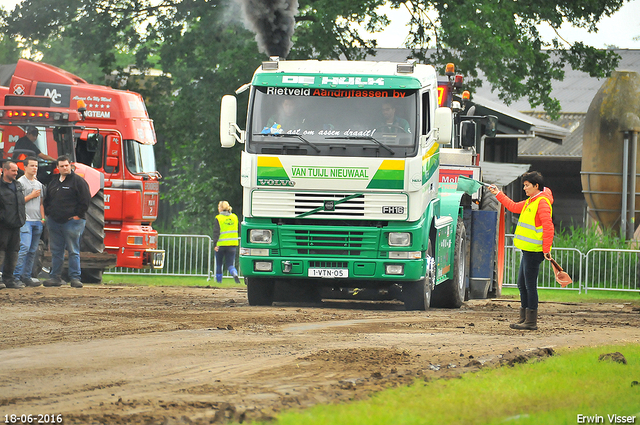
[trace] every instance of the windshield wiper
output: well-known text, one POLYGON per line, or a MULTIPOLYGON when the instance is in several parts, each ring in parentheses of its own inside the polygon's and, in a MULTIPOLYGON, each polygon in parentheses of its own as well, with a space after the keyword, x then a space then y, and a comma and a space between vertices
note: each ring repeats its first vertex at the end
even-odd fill
POLYGON ((336 137, 327 137, 324 139, 331 139, 354 140, 366 140, 374 142, 374 143, 383 148, 387 150, 391 155, 395 155, 395 152, 389 147, 385 144, 370 136, 340 136, 336 137))
POLYGON ((319 153, 322 151, 316 145, 310 142, 298 134, 285 134, 287 133, 275 134, 256 133, 252 135, 255 136, 267 136, 278 137, 293 138, 297 138, 314 149, 314 150, 319 153))

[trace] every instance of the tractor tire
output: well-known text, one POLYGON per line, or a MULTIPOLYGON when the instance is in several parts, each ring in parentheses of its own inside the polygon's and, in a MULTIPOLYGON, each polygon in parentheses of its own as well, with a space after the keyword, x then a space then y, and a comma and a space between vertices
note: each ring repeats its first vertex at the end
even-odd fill
POLYGON ((466 289, 465 286, 465 275, 467 271, 468 264, 466 252, 466 230, 462 219, 458 218, 455 238, 454 257, 454 269, 452 278, 436 286, 433 291, 432 304, 435 307, 448 308, 460 308, 464 302, 466 289))
POLYGON ((435 259, 433 256, 432 242, 429 240, 426 258, 427 265, 425 278, 414 282, 407 282, 402 284, 402 293, 405 309, 408 311, 418 310, 419 311, 425 311, 429 309, 431 305, 432 290, 435 284, 435 259))
POLYGON ((95 268, 81 268, 81 280, 83 283, 98 284, 102 283, 103 269, 95 268))
POLYGON ((104 226, 105 222, 104 215, 104 193, 101 188, 91 200, 86 216, 86 225, 82 236, 80 250, 85 252, 100 253, 104 252, 104 241, 105 235, 104 226))
POLYGON ((482 196, 480 204, 479 209, 485 211, 499 211, 500 206, 500 202, 497 200, 496 196, 491 193, 488 188, 483 186, 482 191, 482 196))
MULTIPOLYGON (((104 250, 104 239, 105 235, 104 228, 105 221, 104 216, 104 192, 102 188, 92 198, 86 216, 86 223, 81 242, 81 252, 102 253, 104 250)), ((85 283, 93 283, 98 284, 102 282, 103 268, 82 268, 81 273, 81 281, 85 283)))
MULTIPOLYGON (((500 203, 497 199, 487 188, 483 186, 482 191, 482 198, 480 204, 480 210, 485 211, 491 211, 500 212, 500 203)), ((498 277, 498 266, 497 255, 493 255, 493 272, 492 281, 487 293, 487 298, 495 298, 499 296, 497 283, 498 277)), ((496 230, 496 247, 498 244, 497 240, 499 232, 496 230)), ((498 223, 496 223, 496 229, 498 228, 498 223)))
POLYGON ((245 277, 245 282, 247 286, 247 293, 249 305, 254 306, 271 306, 274 300, 274 294, 275 282, 271 279, 265 278, 245 277))
POLYGON ((44 255, 47 245, 42 238, 39 242, 38 247, 35 253, 31 276, 34 278, 49 278, 49 269, 45 268, 43 270, 44 255))

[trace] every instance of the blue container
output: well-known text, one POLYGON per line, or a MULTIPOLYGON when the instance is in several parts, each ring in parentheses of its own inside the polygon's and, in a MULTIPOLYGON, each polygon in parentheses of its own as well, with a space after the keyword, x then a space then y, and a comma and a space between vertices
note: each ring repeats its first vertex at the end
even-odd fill
POLYGON ((497 235, 498 211, 492 211, 472 210, 471 215, 470 250, 469 293, 469 298, 474 299, 482 299, 486 298, 493 282, 496 258, 497 254, 497 235))

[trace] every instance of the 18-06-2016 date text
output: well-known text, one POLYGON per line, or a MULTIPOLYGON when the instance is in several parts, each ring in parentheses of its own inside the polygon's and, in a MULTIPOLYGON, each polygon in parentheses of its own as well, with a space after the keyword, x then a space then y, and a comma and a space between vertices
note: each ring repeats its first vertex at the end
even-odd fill
POLYGON ((63 418, 62 414, 4 414, 4 423, 7 424, 63 424, 63 418))

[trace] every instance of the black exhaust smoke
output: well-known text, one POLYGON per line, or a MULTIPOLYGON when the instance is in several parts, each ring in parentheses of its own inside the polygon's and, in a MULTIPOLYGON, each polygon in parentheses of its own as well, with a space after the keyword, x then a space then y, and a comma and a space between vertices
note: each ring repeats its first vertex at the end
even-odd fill
POLYGON ((241 5, 248 24, 248 28, 256 34, 256 38, 260 51, 265 53, 269 56, 278 56, 282 58, 286 58, 292 46, 291 38, 294 32, 295 18, 298 8, 298 0, 238 0, 241 5))

